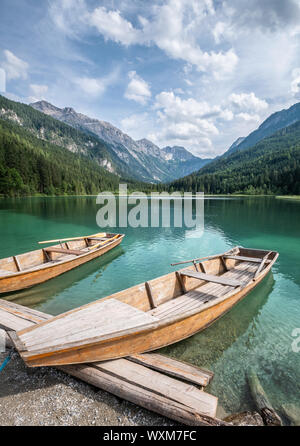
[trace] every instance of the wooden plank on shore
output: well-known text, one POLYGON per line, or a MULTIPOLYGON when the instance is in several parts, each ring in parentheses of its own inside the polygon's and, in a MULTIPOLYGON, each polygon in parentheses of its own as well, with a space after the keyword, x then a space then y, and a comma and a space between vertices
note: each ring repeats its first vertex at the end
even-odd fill
POLYGON ((30 326, 32 326, 32 321, 28 321, 28 320, 12 314, 2 309, 0 309, 0 328, 7 329, 5 330, 11 329, 16 331, 22 329, 24 329, 30 326))
POLYGON ((146 353, 144 354, 139 354, 133 355, 128 357, 129 360, 166 374, 204 387, 208 385, 214 376, 213 372, 205 370, 199 367, 180 361, 175 360, 169 357, 158 354, 152 353, 146 353))
POLYGON ((86 382, 133 403, 144 408, 174 420, 182 424, 196 426, 226 426, 230 424, 220 419, 210 417, 200 413, 182 404, 131 383, 112 375, 94 367, 94 364, 86 365, 80 365, 64 366, 59 369, 86 382))
MULTIPOLYGON (((170 390, 170 378, 157 372, 147 369, 140 364, 139 370, 143 370, 142 375, 144 375, 144 370, 148 370, 147 376, 155 374, 159 376, 159 379, 145 379, 145 377, 140 375, 139 378, 140 384, 136 384, 136 367, 138 365, 127 359, 118 360, 111 361, 106 361, 106 363, 78 364, 67 366, 61 366, 59 369, 86 382, 149 410, 150 410, 186 425, 190 425, 223 426, 229 424, 198 410, 203 407, 206 412, 215 413, 217 398, 180 381, 172 379, 176 386, 170 390), (179 401, 183 391, 185 403, 179 401), (178 382, 182 389, 176 390, 178 382), (158 382, 159 388, 152 388, 158 382), (132 374, 133 365, 135 374, 132 374), (167 378, 168 384, 164 385, 167 378), (131 370, 126 372, 127 368, 131 370)), ((15 328, 7 326, 6 329, 20 330, 24 323, 25 319, 8 313, 9 318, 13 317, 14 321, 7 322, 12 324, 15 328)), ((16 305, 19 311, 24 307, 24 316, 31 311, 36 311, 16 304, 11 305, 16 305)), ((51 319, 53 316, 38 312, 44 317, 41 320, 51 319)), ((0 325, 5 315, 0 314, 0 325)), ((27 324, 34 325, 34 321, 27 321, 27 324)), ((178 363, 178 369, 181 363, 178 361, 170 360, 178 363)), ((168 362, 169 357, 164 360, 168 362)), ((1 311, 5 313, 3 309, 1 311)))
POLYGON ((8 309, 17 310, 21 315, 22 313, 22 317, 26 317, 28 315, 32 315, 38 318, 39 318, 39 322, 52 318, 54 316, 48 315, 46 314, 34 309, 27 307, 21 305, 14 302, 9 301, 2 299, 0 299, 0 308, 4 309, 8 309))
POLYGON ((93 367, 107 372, 127 382, 131 383, 160 395, 167 397, 201 413, 211 417, 215 417, 216 413, 218 399, 214 396, 200 390, 194 386, 173 378, 167 376, 136 363, 123 359, 119 359, 115 361, 93 363, 93 367))

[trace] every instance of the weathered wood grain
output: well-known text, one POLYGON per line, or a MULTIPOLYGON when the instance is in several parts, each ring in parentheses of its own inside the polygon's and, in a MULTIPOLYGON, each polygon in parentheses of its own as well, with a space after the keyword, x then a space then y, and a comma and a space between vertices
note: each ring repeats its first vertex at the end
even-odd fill
MULTIPOLYGON (((181 403, 181 392, 172 390, 171 393, 172 399, 168 394, 168 388, 160 384, 161 377, 166 378, 164 375, 159 374, 159 379, 145 379, 142 371, 146 370, 145 367, 140 366, 139 375, 139 385, 135 381, 134 376, 132 376, 132 362, 126 359, 100 363, 64 366, 58 368, 63 371, 86 382, 140 406, 187 425, 223 426, 228 424, 228 423, 200 412, 193 406, 203 404, 206 411, 215 411, 216 398, 203 392, 191 387, 190 393, 185 386, 180 390, 190 394, 188 400, 185 394, 186 404, 181 403), (157 383, 160 383, 157 389, 157 383), (129 369, 126 371, 128 365, 129 369)), ((16 306, 20 314, 23 307, 24 311, 24 317, 32 311, 41 315, 41 320, 50 319, 51 316, 7 301, 7 307, 13 308, 16 306)), ((194 367, 190 365, 182 364, 186 374, 187 367, 190 375, 195 376, 199 373, 199 367, 193 372, 194 367)), ((182 363, 179 361, 171 360, 172 367, 179 370, 182 363)), ((169 363, 169 359, 160 355, 154 355, 161 362, 169 363)), ((19 315, 19 325, 22 326, 22 319, 19 315)), ((212 375, 211 372, 206 371, 205 374, 212 375)), ((177 381, 172 380, 173 387, 177 381)), ((147 371, 147 378, 149 375, 149 371, 147 371)), ((2 320, 0 316, 0 324, 2 320)), ((146 355, 138 355, 141 357, 146 355)))
MULTIPOLYGON (((210 325, 229 310, 256 286, 259 281, 267 274, 279 254, 274 253, 272 261, 261 273, 257 282, 253 280, 256 264, 249 262, 240 262, 217 278, 216 283, 203 281, 202 277, 207 275, 198 273, 193 269, 189 270, 193 275, 200 275, 201 280, 192 278, 197 283, 201 285, 193 289, 188 281, 184 285, 187 292, 183 295, 178 295, 178 288, 172 288, 176 298, 171 296, 156 308, 151 311, 145 285, 132 288, 78 308, 56 317, 50 322, 43 322, 37 327, 28 327, 17 333, 29 350, 20 353, 28 365, 33 367, 47 365, 59 365, 109 360, 154 350, 186 338, 210 325), (135 320, 129 328, 126 319, 131 317, 129 313, 125 318, 121 317, 114 330, 111 324, 106 332, 101 334, 99 330, 100 324, 106 325, 102 321, 105 311, 101 312, 102 305, 114 301, 124 305, 131 305, 132 310, 145 315, 144 308, 148 308, 148 315, 156 318, 155 320, 139 324, 135 320), (232 291, 232 283, 244 285, 232 291), (139 302, 135 301, 139 295, 139 302)), ((221 264, 221 260, 211 259, 207 268, 210 273, 219 269, 221 264)), ((181 272, 186 272, 187 268, 178 272, 163 277, 162 291, 167 278, 173 283, 177 273, 179 278, 181 272)), ((159 279, 154 279, 157 289, 159 279)))
POLYGON ((155 370, 160 371, 171 376, 205 387, 209 384, 213 377, 213 373, 209 371, 189 364, 182 361, 179 362, 169 357, 153 353, 148 353, 146 354, 138 354, 131 356, 127 357, 128 360, 132 361, 155 370))
POLYGON ((18 255, 18 257, 12 257, 0 259, 0 294, 27 288, 46 281, 98 257, 104 254, 121 243, 124 235, 118 234, 113 236, 110 234, 106 242, 90 246, 89 250, 84 250, 85 246, 84 239, 77 240, 69 243, 69 250, 63 248, 59 245, 48 248, 41 249, 18 255), (51 258, 49 262, 49 257, 50 249, 52 251, 51 258), (70 254, 76 253, 76 257, 70 254))

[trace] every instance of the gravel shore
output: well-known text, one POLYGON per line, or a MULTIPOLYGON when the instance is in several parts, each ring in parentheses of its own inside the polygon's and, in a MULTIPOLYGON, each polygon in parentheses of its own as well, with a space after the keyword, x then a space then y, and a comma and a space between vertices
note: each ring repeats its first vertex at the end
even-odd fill
MULTIPOLYGON (((27 368, 16 351, 12 351, 11 360, 0 374, 0 425, 5 426, 17 425, 16 426, 60 425, 73 426, 91 425, 100 426, 176 426, 176 423, 114 396, 67 375, 53 368, 27 368)), ((11 350, 9 348, 6 353, 0 353, 0 365, 11 350)))

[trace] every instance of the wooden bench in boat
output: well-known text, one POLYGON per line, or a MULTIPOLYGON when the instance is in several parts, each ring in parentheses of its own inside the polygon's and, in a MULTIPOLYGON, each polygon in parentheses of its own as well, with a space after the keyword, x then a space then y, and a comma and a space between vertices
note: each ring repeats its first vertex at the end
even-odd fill
POLYGON ((204 273, 202 273, 186 269, 188 270, 181 271, 180 275, 198 279, 223 285, 228 286, 237 287, 242 285, 242 283, 238 281, 230 279, 224 278, 221 276, 217 276, 204 273))
POLYGON ((101 241, 107 241, 105 240, 109 241, 110 240, 106 237, 86 237, 86 240, 90 240, 101 241))
MULTIPOLYGON (((211 301, 211 304, 214 300, 232 292, 232 287, 227 285, 213 283, 208 281, 207 283, 182 295, 168 301, 149 311, 154 316, 160 319, 164 319, 173 316, 198 308, 200 312, 200 309, 211 301)), ((222 278, 239 280, 243 284, 253 279, 257 266, 252 263, 243 262, 237 265, 232 269, 223 274, 222 278)))
POLYGON ((45 253, 49 253, 53 252, 56 253, 69 254, 78 256, 79 255, 83 255, 81 254, 85 253, 80 250, 75 250, 63 248, 50 247, 48 248, 44 248, 43 251, 47 252, 45 253))
MULTIPOLYGON (((207 386, 213 378, 213 373, 195 366, 157 354, 151 353, 134 355, 123 359, 85 364, 60 367, 60 370, 76 377, 96 387, 101 388, 134 403, 175 420, 182 424, 203 424, 222 425, 227 423, 215 418, 217 408, 218 398, 194 386, 207 386)), ((0 324, 7 330, 18 330, 50 319, 51 316, 14 303, 4 301, 0 299, 0 324), (15 319, 5 319, 5 313, 15 319)))
MULTIPOLYGON (((250 257, 240 256, 228 255, 224 255, 223 258, 226 259, 230 259, 240 261, 244 261, 254 263, 261 263, 263 259, 259 258, 250 257)), ((272 260, 268 260, 264 263, 270 263, 271 261, 272 260)))

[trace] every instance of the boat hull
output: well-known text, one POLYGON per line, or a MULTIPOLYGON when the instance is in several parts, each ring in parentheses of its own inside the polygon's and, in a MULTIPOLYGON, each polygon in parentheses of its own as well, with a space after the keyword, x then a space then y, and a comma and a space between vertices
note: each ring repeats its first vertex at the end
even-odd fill
POLYGON ((123 237, 120 237, 107 245, 78 257, 74 259, 64 261, 56 264, 52 264, 41 269, 37 269, 33 271, 22 271, 6 277, 0 278, 0 294, 22 290, 47 281, 73 269, 96 258, 101 256, 115 247, 119 245, 122 241, 123 237))
POLYGON ((21 355, 29 367, 53 365, 57 366, 69 364, 101 361, 124 357, 129 355, 151 351, 167 346, 187 338, 205 329, 229 311, 236 304, 244 298, 269 272, 273 263, 272 261, 256 279, 251 281, 248 285, 238 291, 233 292, 231 296, 196 313, 189 316, 185 316, 180 320, 168 320, 153 330, 136 332, 130 335, 122 336, 112 339, 59 351, 41 354, 34 356, 25 351, 23 352, 19 349, 21 355))

